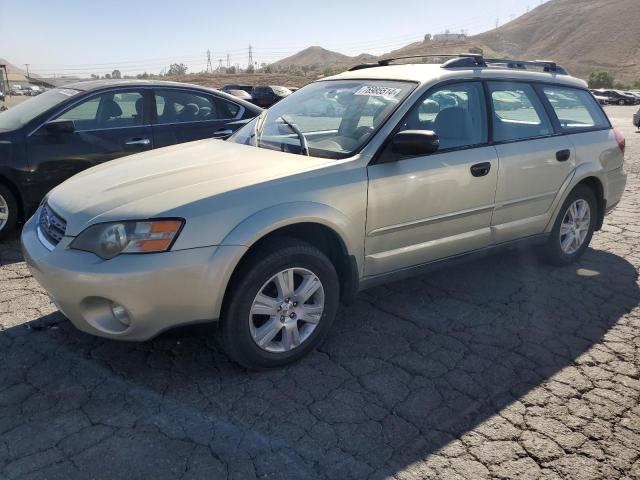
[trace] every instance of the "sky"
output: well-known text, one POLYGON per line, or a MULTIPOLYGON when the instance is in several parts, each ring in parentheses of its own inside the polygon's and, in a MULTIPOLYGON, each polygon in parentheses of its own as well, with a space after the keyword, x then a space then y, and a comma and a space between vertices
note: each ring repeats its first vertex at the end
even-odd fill
POLYGON ((201 0, 178 1, 174 0, 66 0, 52 1, 20 0, 19 14, 10 15, 10 22, 0 22, 0 57, 22 68, 28 63, 31 72, 46 76, 104 74, 117 68, 124 74, 155 73, 172 63, 185 63, 191 72, 204 71, 209 49, 214 69, 229 53, 231 65, 247 66, 249 44, 253 49, 253 58, 259 63, 270 63, 314 44, 349 55, 363 53, 380 54, 422 39, 425 34, 464 30, 472 34, 495 28, 496 19, 503 24, 540 4, 541 0, 332 0, 306 2, 302 0, 251 0, 218 2, 201 0))

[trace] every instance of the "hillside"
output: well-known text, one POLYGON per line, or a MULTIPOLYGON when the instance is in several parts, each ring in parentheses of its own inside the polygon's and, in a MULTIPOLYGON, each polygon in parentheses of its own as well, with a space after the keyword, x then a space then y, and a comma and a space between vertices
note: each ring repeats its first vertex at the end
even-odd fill
POLYGON ((311 46, 295 54, 274 63, 274 65, 281 67, 298 66, 319 66, 353 65, 375 59, 374 55, 362 54, 355 57, 351 57, 340 53, 328 50, 318 46, 311 46))
POLYGON ((640 78, 640 0, 552 0, 496 30, 490 31, 470 38, 476 43, 503 55, 532 59, 542 58, 554 60, 566 67, 573 75, 586 78, 593 70, 606 70, 616 74, 617 79, 623 81, 636 80, 640 78))
MULTIPOLYGON (((415 42, 379 57, 426 54, 466 52, 481 48, 485 55, 513 57, 525 59, 551 59, 566 67, 570 73, 586 79, 593 70, 606 70, 615 74, 618 81, 629 82, 640 79, 640 0, 552 0, 496 29, 469 37, 462 41, 444 43, 432 41, 415 42)), ((295 65, 346 67, 355 64, 375 60, 375 56, 364 54, 354 58, 318 47, 310 47, 274 64, 284 67, 295 65)))

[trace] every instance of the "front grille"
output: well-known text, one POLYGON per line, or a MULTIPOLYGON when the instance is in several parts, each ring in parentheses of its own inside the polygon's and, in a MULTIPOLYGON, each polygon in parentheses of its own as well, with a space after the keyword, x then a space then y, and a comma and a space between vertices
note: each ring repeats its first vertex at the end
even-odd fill
POLYGON ((48 204, 44 204, 41 209, 38 221, 38 227, 41 233, 48 242, 54 246, 58 244, 61 241, 65 234, 66 228, 66 221, 51 209, 48 204))

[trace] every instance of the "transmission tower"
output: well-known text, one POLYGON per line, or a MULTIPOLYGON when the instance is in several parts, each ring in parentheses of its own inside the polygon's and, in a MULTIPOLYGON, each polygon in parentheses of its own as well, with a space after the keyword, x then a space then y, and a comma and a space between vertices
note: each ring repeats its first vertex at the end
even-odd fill
POLYGON ((221 71, 222 71, 223 67, 223 60, 220 58, 218 62, 218 70, 221 71))
POLYGON ((207 53, 207 61, 206 72, 208 73, 212 73, 213 71, 213 69, 211 61, 211 51, 208 49, 206 53, 207 53))
POLYGON ((247 68, 253 68, 254 65, 253 54, 252 46, 250 45, 249 44, 248 57, 248 61, 247 68))
POLYGON ((230 64, 230 57, 228 53, 226 56, 226 68, 229 69, 231 65, 230 64))

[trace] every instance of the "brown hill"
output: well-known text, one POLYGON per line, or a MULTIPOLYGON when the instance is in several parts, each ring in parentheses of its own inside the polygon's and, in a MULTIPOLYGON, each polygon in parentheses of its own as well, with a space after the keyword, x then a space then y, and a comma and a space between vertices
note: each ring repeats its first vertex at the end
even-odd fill
POLYGON ((593 70, 605 70, 614 73, 619 81, 640 80, 640 0, 553 0, 536 8, 530 12, 494 30, 471 37, 471 40, 501 55, 530 59, 542 58, 554 60, 566 67, 573 75, 586 78, 593 70))
MULTIPOLYGON (((640 79, 640 0, 552 0, 496 29, 469 37, 461 41, 437 42, 431 40, 412 43, 379 57, 443 53, 466 52, 481 48, 485 55, 511 57, 526 59, 551 59, 564 66, 573 75, 586 79, 594 70, 606 70, 615 74, 617 80, 628 83, 640 79)), ((276 65, 288 66, 295 65, 347 67, 354 64, 374 61, 376 57, 364 54, 354 58, 318 47, 310 47, 298 53, 279 61, 276 65)))
POLYGON ((282 67, 297 66, 320 66, 352 65, 369 61, 377 57, 366 54, 361 54, 355 57, 351 57, 340 53, 328 50, 318 46, 311 46, 291 56, 285 58, 274 63, 274 65, 282 67))

